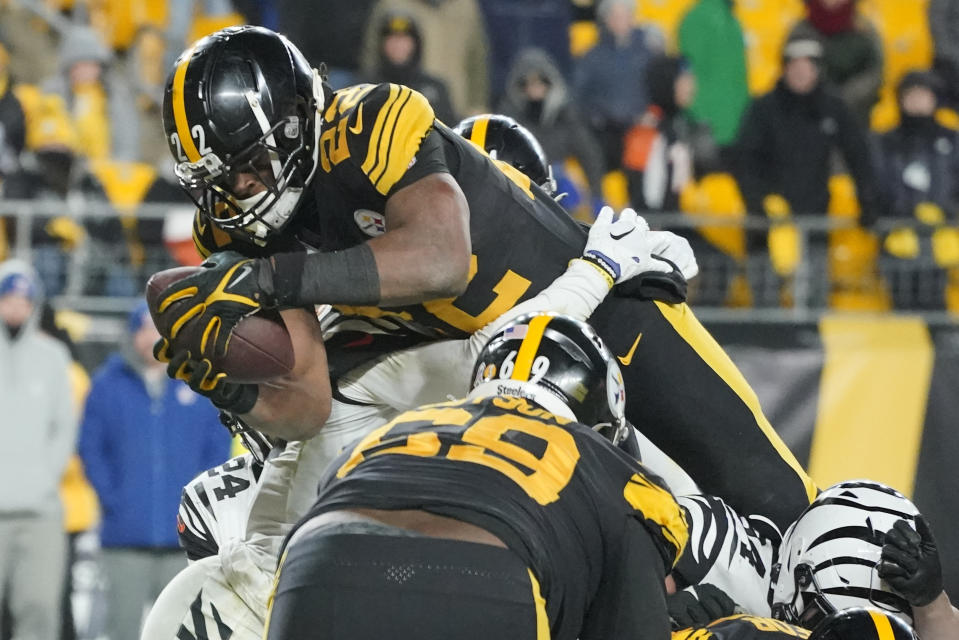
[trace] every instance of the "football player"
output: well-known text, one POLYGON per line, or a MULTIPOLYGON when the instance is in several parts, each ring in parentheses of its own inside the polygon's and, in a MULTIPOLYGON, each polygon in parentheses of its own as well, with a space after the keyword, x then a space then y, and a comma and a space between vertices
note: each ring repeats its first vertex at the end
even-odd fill
POLYGON ((497 114, 483 114, 461 120, 452 130, 482 149, 496 162, 502 162, 518 170, 553 198, 557 197, 557 184, 550 165, 541 144, 529 130, 510 117, 497 114))
MULTIPOLYGON (((269 446, 256 431, 241 432, 252 452, 200 475, 185 488, 180 510, 181 542, 192 561, 219 554, 218 562, 208 566, 207 578, 218 584, 236 584, 236 596, 263 619, 278 548, 284 536, 314 501, 321 472, 346 444, 389 421, 402 411, 463 393, 470 386, 470 364, 496 328, 522 312, 554 310, 585 320, 610 289, 604 278, 593 269, 575 260, 565 273, 537 296, 517 306, 495 324, 472 335, 468 340, 436 342, 389 354, 370 366, 365 366, 340 377, 329 420, 317 436, 306 442, 291 442, 277 447, 266 457, 269 446)), ((649 232, 642 218, 627 210, 613 223, 611 210, 603 210, 592 230, 584 251, 600 251, 623 264, 624 277, 643 272, 650 253, 665 254, 691 279, 698 268, 687 244, 667 232, 649 232)), ((164 619, 151 625, 169 636, 188 615, 187 606, 193 604, 195 595, 172 598, 170 603, 185 603, 179 611, 172 605, 156 611, 164 619)), ((679 486, 692 484, 669 459, 645 439, 639 444, 644 460, 664 469, 679 486)), ((222 603, 216 606, 225 625, 234 627, 224 610, 234 608, 222 603)), ((185 579, 168 588, 181 591, 195 582, 185 579)), ((200 606, 205 616, 210 607, 200 606)))
POLYGON ((466 399, 426 406, 401 414, 348 449, 328 469, 315 505, 293 533, 281 559, 266 637, 435 638, 663 638, 669 630, 664 579, 685 545, 687 532, 681 509, 659 480, 600 434, 600 430, 613 437, 625 426, 623 386, 615 360, 589 325, 564 316, 531 314, 514 319, 494 335, 475 361, 472 390, 466 399))
MULTIPOLYGON (((195 224, 199 242, 207 251, 234 250, 216 255, 209 268, 168 288, 164 302, 182 301, 164 324, 179 329, 190 321, 206 339, 172 354, 167 341, 158 348, 158 357, 173 360, 173 370, 228 410, 242 414, 257 401, 258 387, 233 385, 212 364, 228 348, 230 332, 240 318, 263 307, 293 308, 328 303, 346 315, 386 321, 400 330, 363 351, 370 357, 422 340, 465 337, 544 288, 581 252, 587 234, 542 190, 519 171, 510 171, 435 119, 424 97, 398 85, 360 85, 332 92, 291 43, 277 34, 255 26, 225 29, 199 41, 180 57, 166 87, 163 121, 181 183, 193 193, 200 210, 195 224)), ((815 497, 815 486, 763 416, 756 397, 737 369, 684 305, 643 299, 623 290, 599 308, 591 321, 620 359, 630 394, 629 418, 710 493, 720 495, 743 512, 764 514, 784 527, 815 497)), ((634 287, 677 302, 675 279, 657 271, 634 287)), ((597 254, 590 263, 613 283, 619 278, 614 266, 597 254)), ((285 409, 321 415, 330 408, 314 401, 285 409)), ((294 341, 298 362, 310 335, 294 341)))
POLYGON ((931 531, 913 503, 889 486, 867 480, 853 480, 836 484, 822 492, 781 538, 771 523, 762 519, 741 517, 716 497, 686 496, 678 498, 690 525, 690 543, 672 575, 680 588, 701 582, 716 585, 749 614, 769 616, 811 629, 832 612, 863 606, 877 607, 915 627, 924 640, 956 640, 959 636, 959 615, 943 589, 940 560, 931 531))

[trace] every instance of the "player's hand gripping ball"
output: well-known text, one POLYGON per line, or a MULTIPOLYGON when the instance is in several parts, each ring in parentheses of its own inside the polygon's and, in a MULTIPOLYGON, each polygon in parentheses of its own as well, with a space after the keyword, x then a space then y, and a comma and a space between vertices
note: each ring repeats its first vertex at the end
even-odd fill
MULTIPOLYGON (((289 333, 277 311, 268 309, 258 310, 254 308, 250 314, 239 318, 230 332, 218 316, 205 317, 203 312, 197 312, 199 293, 188 295, 169 294, 171 286, 205 273, 206 267, 179 267, 155 273, 149 280, 146 289, 146 297, 151 314, 162 337, 155 351, 159 360, 168 362, 175 357, 189 352, 189 360, 200 362, 205 360, 209 362, 205 385, 208 392, 215 383, 213 379, 222 373, 231 381, 241 383, 254 383, 268 380, 290 373, 294 364, 293 349, 289 333)), ((224 286, 218 286, 213 291, 222 290, 224 286)), ((178 291, 192 291, 192 287, 178 291)), ((231 276, 236 280, 235 270, 231 276)), ((229 280, 224 287, 229 288, 229 280)))

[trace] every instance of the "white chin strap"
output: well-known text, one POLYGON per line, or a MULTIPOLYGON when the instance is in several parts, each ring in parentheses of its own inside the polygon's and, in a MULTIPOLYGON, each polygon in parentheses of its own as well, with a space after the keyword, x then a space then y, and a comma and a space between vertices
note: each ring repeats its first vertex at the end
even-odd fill
POLYGON ((265 196, 261 193, 242 199, 236 200, 236 203, 245 213, 256 205, 267 211, 255 220, 252 216, 246 216, 251 219, 242 227, 258 239, 263 239, 272 231, 282 228, 299 202, 303 189, 291 187, 283 190, 276 198, 272 192, 265 196))
POLYGON ((467 397, 471 399, 500 395, 526 398, 553 414, 570 420, 577 421, 576 417, 570 408, 556 395, 544 387, 528 382, 523 382, 507 379, 495 379, 481 383, 472 389, 467 397))

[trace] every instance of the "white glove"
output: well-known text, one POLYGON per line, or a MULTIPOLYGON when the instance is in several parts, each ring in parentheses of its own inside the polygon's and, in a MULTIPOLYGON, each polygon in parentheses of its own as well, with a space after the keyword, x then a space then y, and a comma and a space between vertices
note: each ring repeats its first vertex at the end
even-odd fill
POLYGON ((667 262, 652 255, 656 241, 645 220, 630 208, 624 209, 615 221, 613 209, 607 206, 601 209, 589 232, 582 259, 596 266, 609 277, 610 286, 624 281, 645 272, 672 272, 672 266, 667 262))
POLYGON ((654 256, 658 256, 675 264, 677 268, 687 281, 695 277, 699 271, 698 265, 694 254, 687 239, 668 231, 650 231, 649 235, 653 241, 651 252, 654 256))

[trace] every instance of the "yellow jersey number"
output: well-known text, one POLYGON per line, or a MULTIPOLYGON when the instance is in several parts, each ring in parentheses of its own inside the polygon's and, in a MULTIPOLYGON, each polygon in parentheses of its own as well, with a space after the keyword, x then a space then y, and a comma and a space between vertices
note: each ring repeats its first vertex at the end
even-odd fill
POLYGON ((495 470, 511 480, 540 505, 546 505, 559 499, 559 494, 572 478, 580 454, 571 432, 543 420, 547 417, 562 424, 568 421, 531 406, 523 398, 504 398, 493 399, 495 406, 521 414, 476 417, 462 407, 437 405, 404 413, 393 421, 373 431, 354 448, 349 458, 337 471, 337 478, 343 478, 364 460, 381 455, 401 455, 427 457, 437 456, 441 450, 441 443, 437 432, 425 430, 390 438, 387 433, 398 425, 421 421, 438 426, 462 426, 461 443, 450 446, 445 454, 446 459, 480 465, 495 470), (546 442, 546 447, 541 458, 515 444, 501 439, 509 431, 519 432, 546 442))

